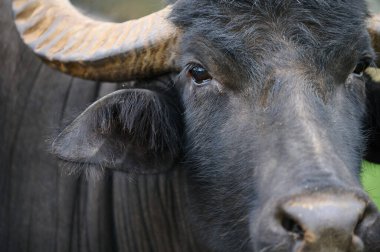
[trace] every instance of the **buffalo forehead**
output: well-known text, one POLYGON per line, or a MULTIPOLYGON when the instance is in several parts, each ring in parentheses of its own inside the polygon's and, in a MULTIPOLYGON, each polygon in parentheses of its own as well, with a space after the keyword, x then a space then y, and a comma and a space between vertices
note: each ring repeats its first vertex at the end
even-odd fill
POLYGON ((192 41, 186 44, 195 46, 197 41, 208 45, 211 49, 221 52, 215 62, 224 62, 231 66, 230 61, 241 67, 243 72, 249 69, 251 75, 258 75, 263 74, 259 65, 268 58, 273 58, 274 52, 287 48, 292 48, 294 53, 287 52, 287 56, 298 62, 306 61, 312 59, 314 64, 326 69, 335 64, 340 64, 349 68, 355 64, 354 52, 359 55, 369 48, 369 41, 366 31, 364 21, 367 15, 364 1, 281 1, 277 0, 255 1, 186 1, 179 1, 172 14, 171 19, 175 24, 185 30, 185 41, 192 41))

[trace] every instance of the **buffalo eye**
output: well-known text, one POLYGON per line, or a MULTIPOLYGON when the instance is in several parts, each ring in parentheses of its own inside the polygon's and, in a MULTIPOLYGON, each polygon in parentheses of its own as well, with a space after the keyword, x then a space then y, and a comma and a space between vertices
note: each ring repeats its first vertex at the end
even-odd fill
POLYGON ((195 65, 191 65, 188 69, 188 76, 190 76, 195 84, 198 85, 204 85, 209 83, 212 79, 211 75, 208 72, 204 67, 198 64, 193 64, 195 65))
POLYGON ((369 66, 370 65, 370 61, 368 60, 362 60, 360 61, 359 61, 354 70, 353 73, 358 76, 361 77, 365 71, 369 66))

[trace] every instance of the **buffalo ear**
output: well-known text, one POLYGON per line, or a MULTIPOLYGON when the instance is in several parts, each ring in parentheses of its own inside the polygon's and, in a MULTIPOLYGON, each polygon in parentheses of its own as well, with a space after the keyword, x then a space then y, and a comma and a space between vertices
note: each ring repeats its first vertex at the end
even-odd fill
POLYGON ((367 140, 367 149, 364 158, 369 161, 376 163, 380 163, 380 68, 370 68, 366 69, 366 74, 369 78, 366 84, 367 108, 367 116, 365 125, 365 129, 368 135, 367 140))
POLYGON ((171 167, 180 152, 182 129, 181 113, 178 102, 164 92, 153 91, 145 89, 124 89, 112 93, 102 98, 91 105, 68 126, 60 133, 53 143, 53 153, 66 163, 74 167, 94 167, 109 168, 138 173, 152 173, 164 171, 171 167))

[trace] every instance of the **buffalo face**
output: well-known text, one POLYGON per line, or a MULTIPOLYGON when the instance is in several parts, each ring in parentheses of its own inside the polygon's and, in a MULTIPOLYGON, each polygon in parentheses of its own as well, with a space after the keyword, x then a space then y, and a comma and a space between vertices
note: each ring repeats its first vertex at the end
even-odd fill
POLYGON ((371 78, 364 73, 368 67, 374 64, 374 55, 367 30, 353 27, 363 27, 366 14, 364 3, 354 2, 347 4, 332 2, 295 2, 257 1, 253 3, 219 3, 191 8, 186 0, 176 5, 172 19, 176 25, 187 31, 182 38, 181 59, 183 70, 177 82, 182 88, 182 97, 185 110, 185 160, 193 219, 197 220, 198 228, 210 247, 222 251, 270 251, 379 251, 379 213, 361 188, 359 180, 359 168, 365 147, 364 143, 363 122, 366 117, 366 83, 371 78))
MULTIPOLYGON (((260 1, 180 1, 160 12, 134 23, 130 22, 117 26, 85 19, 59 1, 36 0, 38 5, 21 0, 14 5, 18 28, 24 39, 39 55, 59 70, 85 78, 113 81, 127 80, 172 72, 162 79, 147 81, 113 93, 95 102, 59 134, 53 144, 53 153, 78 170, 94 171, 104 168, 116 169, 135 174, 165 173, 172 169, 178 169, 185 174, 187 217, 197 237, 207 249, 218 251, 380 251, 380 217, 376 208, 362 189, 359 180, 360 163, 366 149, 366 133, 363 128, 378 128, 376 78, 367 70, 374 66, 375 56, 365 22, 368 16, 364 1, 260 1), (101 43, 93 43, 96 30, 103 30, 117 38, 116 42, 104 37, 101 43), (70 30, 65 30, 67 17, 71 17, 70 30), (85 29, 82 23, 91 28, 87 33, 74 33, 85 29), (144 27, 143 20, 158 27, 144 27), (134 27, 148 32, 136 34, 134 27), (166 18, 171 10, 170 23, 166 18), (33 27, 40 24, 44 29, 33 27), (28 18, 34 22, 24 22, 28 18)), ((368 157, 373 157, 376 150, 371 148, 368 157)))

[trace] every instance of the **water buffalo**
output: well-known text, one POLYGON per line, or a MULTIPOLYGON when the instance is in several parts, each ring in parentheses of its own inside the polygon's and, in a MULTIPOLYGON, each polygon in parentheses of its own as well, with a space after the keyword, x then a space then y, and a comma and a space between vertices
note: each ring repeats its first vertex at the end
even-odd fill
POLYGON ((93 80, 117 82, 138 79, 142 81, 117 87, 115 91, 97 100, 67 125, 63 122, 68 104, 78 103, 82 109, 89 100, 97 98, 99 84, 76 80, 54 74, 33 57, 15 38, 14 29, 4 35, 18 42, 0 48, 5 57, 21 63, 6 67, 11 74, 1 78, 1 106, 5 120, 0 125, 10 133, 3 136, 2 159, 6 165, 1 180, 6 208, 1 209, 1 246, 4 251, 112 251, 380 251, 380 214, 359 184, 359 168, 363 155, 375 162, 378 124, 379 71, 375 67, 375 57, 367 27, 377 50, 379 21, 375 17, 367 26, 368 13, 364 1, 352 0, 342 1, 324 0, 290 1, 283 0, 199 1, 180 0, 161 11, 136 21, 118 24, 95 21, 83 16, 63 0, 19 0, 13 2, 16 24, 23 40, 45 63, 71 75, 93 80), (106 176, 103 180, 88 181, 80 175, 79 181, 57 175, 56 162, 48 153, 35 131, 50 121, 56 122, 48 127, 60 126, 60 132, 52 141, 52 152, 61 160, 63 170, 70 173, 106 176), (14 109, 14 104, 33 104, 33 110, 14 109), (19 92, 25 99, 9 96, 19 92), (19 57, 8 55, 17 50, 19 57), (25 67, 27 76, 19 75, 25 67), (22 147, 15 144, 23 138, 22 147), (371 144, 366 151, 367 138, 371 144))

